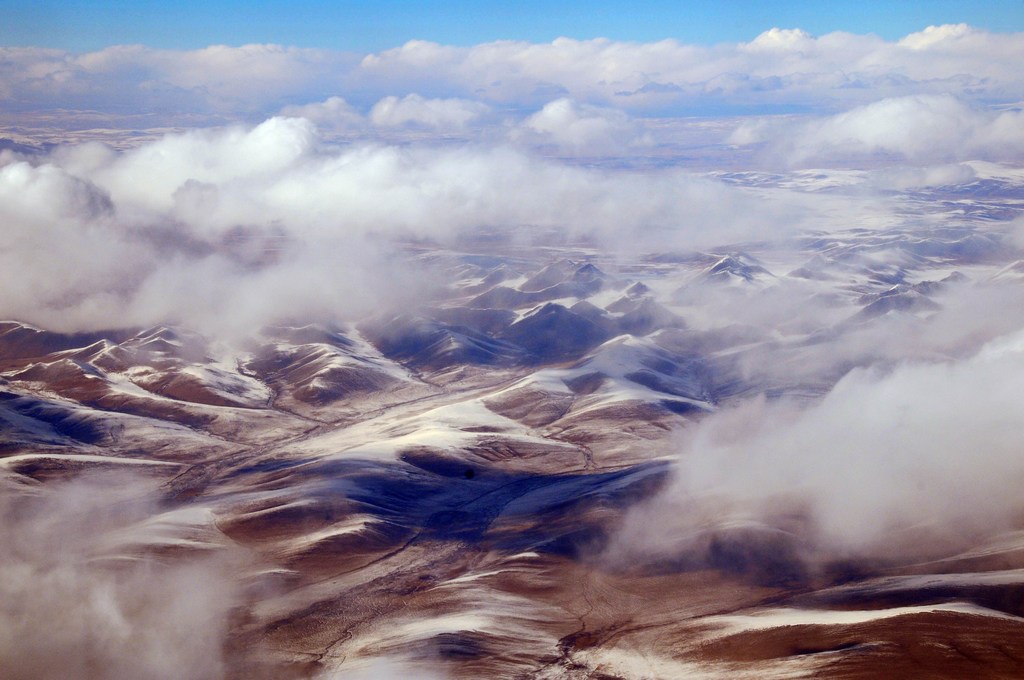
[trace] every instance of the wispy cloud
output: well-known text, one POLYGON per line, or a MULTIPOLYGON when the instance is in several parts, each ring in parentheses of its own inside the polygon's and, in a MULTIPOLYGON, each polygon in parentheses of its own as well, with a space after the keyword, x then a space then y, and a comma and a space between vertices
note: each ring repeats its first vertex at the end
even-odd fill
POLYGON ((152 481, 121 475, 99 475, 28 492, 7 488, 0 504, 0 541, 5 546, 0 561, 0 675, 11 680, 81 678, 101 680, 126 677, 215 679, 223 677, 229 663, 223 648, 232 607, 240 603, 240 583, 236 580, 239 557, 219 548, 198 553, 180 549, 174 542, 175 530, 190 536, 204 527, 188 525, 188 518, 160 517, 152 481), (146 548, 168 548, 161 558, 146 548), (169 553, 178 547, 177 558, 169 553))

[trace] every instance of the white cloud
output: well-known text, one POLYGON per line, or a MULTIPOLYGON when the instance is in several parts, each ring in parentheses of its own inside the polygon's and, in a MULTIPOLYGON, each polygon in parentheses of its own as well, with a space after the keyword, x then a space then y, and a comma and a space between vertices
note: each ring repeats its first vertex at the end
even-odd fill
POLYGON ((126 542, 144 532, 140 545, 153 538, 145 522, 157 512, 151 483, 132 478, 100 475, 37 490, 29 496, 8 488, 0 502, 0 597, 0 675, 11 680, 33 680, 145 678, 167 680, 185 677, 210 680, 223 677, 230 662, 223 652, 231 609, 241 602, 233 570, 242 563, 225 551, 211 551, 211 556, 197 557, 192 553, 149 555, 126 542))
POLYGON ((193 123, 196 116, 201 120, 216 120, 216 116, 239 117, 279 109, 283 100, 310 101, 325 93, 339 90, 339 81, 355 60, 345 53, 282 47, 274 45, 214 46, 192 51, 158 50, 137 45, 111 47, 81 55, 34 48, 0 48, 0 80, 11 102, 17 102, 17 110, 63 109, 100 111, 112 116, 145 114, 150 126, 167 124, 169 120, 193 123))
POLYGON ((417 271, 389 264, 394 241, 408 236, 446 241, 481 227, 518 231, 528 240, 533 230, 557 228, 570 235, 597 239, 615 253, 690 247, 746 239, 798 228, 814 217, 781 191, 774 202, 723 183, 674 170, 642 172, 588 169, 542 159, 512 148, 357 145, 335 148, 323 145, 312 123, 302 118, 273 118, 255 127, 234 126, 172 134, 119 155, 95 144, 62 149, 34 164, 19 161, 0 168, 0 216, 7 228, 7 247, 0 252, 0 315, 60 329, 177 323, 212 332, 248 332, 261 324, 298 315, 325 321, 356 318, 378 305, 399 303, 414 291, 430 290, 429 280, 409 285, 417 271))
POLYGON ((1019 34, 1003 35, 971 30, 971 40, 937 40, 926 46, 887 42, 875 36, 834 33, 815 38, 797 29, 771 29, 748 43, 700 47, 669 40, 653 43, 622 43, 605 39, 579 40, 560 38, 547 45, 508 41, 458 48, 417 41, 366 57, 355 74, 363 85, 386 79, 405 87, 414 82, 450 92, 461 92, 497 102, 535 103, 539 99, 566 96, 582 102, 611 104, 628 109, 655 106, 758 106, 786 104, 816 107, 830 106, 833 101, 863 102, 865 97, 893 94, 954 92, 964 96, 1013 100, 1020 97, 1022 77, 1013 65, 1024 56, 1024 38, 1019 34))
POLYGON ((4 223, 6 248, 0 253, 3 268, 0 304, 7 316, 27 318, 47 307, 54 316, 81 303, 84 297, 111 292, 132 284, 141 271, 152 264, 147 249, 124 238, 117 228, 113 204, 107 194, 93 184, 51 165, 34 167, 23 161, 0 168, 0 221, 4 223))
POLYGON ((1017 396, 1024 387, 1024 331, 992 341, 973 357, 960 362, 904 363, 890 372, 858 368, 842 379, 822 401, 804 410, 756 400, 709 417, 681 439, 677 480, 662 496, 630 518, 617 550, 663 558, 684 556, 710 534, 746 526, 786 532, 809 559, 881 558, 909 560, 952 553, 965 545, 1007 529, 1024 508, 1018 489, 1024 480, 1024 461, 1020 456, 1018 431, 1024 408, 1017 396))
POLYGON ((775 27, 758 35, 754 40, 747 44, 748 49, 757 51, 766 50, 782 50, 789 51, 814 46, 814 38, 808 33, 800 29, 782 29, 775 27))
POLYGON ((414 93, 401 98, 394 96, 385 97, 375 104, 371 110, 369 116, 374 125, 385 127, 417 127, 439 130, 452 129, 459 130, 490 112, 490 107, 479 102, 462 99, 428 99, 414 93))
POLYGON ((928 49, 944 43, 949 43, 976 36, 981 32, 975 30, 966 24, 961 23, 927 27, 922 31, 910 34, 899 41, 899 45, 913 49, 928 49))
POLYGON ((170 209, 176 200, 175 193, 190 181, 192 185, 249 182, 283 173, 312 154, 318 141, 315 127, 305 119, 274 117, 253 128, 235 127, 193 130, 182 134, 168 135, 155 142, 130 151, 109 164, 91 169, 95 181, 108 188, 116 202, 156 211, 170 209))
POLYGON ((320 129, 349 130, 364 128, 366 123, 365 117, 346 101, 342 97, 332 96, 321 102, 312 103, 303 105, 294 105, 283 108, 280 113, 283 117, 303 118, 312 122, 320 129))
POLYGON ((117 46, 81 55, 34 48, 0 49, 0 88, 7 110, 93 109, 119 115, 146 112, 151 120, 206 116, 248 117, 341 95, 362 109, 387 96, 402 99, 417 92, 425 101, 461 99, 493 105, 535 108, 560 97, 629 110, 715 111, 730 107, 754 110, 779 106, 822 111, 900 95, 950 93, 971 101, 1018 101, 1024 91, 1024 77, 1017 65, 1024 60, 1024 34, 998 34, 958 25, 933 27, 891 43, 875 36, 836 32, 816 37, 798 29, 771 29, 747 43, 695 46, 671 40, 643 43, 560 38, 550 43, 503 41, 460 47, 418 41, 366 56, 326 50, 297 49, 275 45, 214 46, 194 51, 158 50, 141 46, 117 46))
POLYGON ((523 131, 533 133, 539 143, 552 143, 564 151, 585 154, 621 153, 631 146, 649 146, 653 141, 623 111, 577 103, 565 97, 548 103, 538 112, 526 118, 522 125, 523 131))
POLYGON ((831 116, 806 120, 753 120, 741 124, 729 139, 732 143, 742 145, 761 143, 767 145, 766 156, 794 165, 895 158, 900 161, 926 164, 975 159, 1017 161, 1024 153, 1024 112, 1017 110, 996 111, 977 108, 949 95, 912 95, 880 100, 831 116))

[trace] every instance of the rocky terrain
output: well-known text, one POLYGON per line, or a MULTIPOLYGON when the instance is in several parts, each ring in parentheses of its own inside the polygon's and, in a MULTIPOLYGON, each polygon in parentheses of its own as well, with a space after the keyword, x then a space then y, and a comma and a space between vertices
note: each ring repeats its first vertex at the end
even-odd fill
MULTIPOLYGON (((926 422, 996 402, 1006 407, 987 429, 1005 433, 992 450, 1018 450, 1022 402, 1012 398, 1020 358, 1024 264, 1018 231, 1024 184, 1019 170, 978 162, 972 183, 894 193, 904 216, 890 224, 798 234, 707 249, 623 255, 578 239, 525 242, 497 229, 446 243, 401 241, 399 258, 438 283, 417 307, 393 305, 337 325, 294 319, 228 340, 169 325, 67 334, 11 320, 0 323, 0 477, 7 558, 0 558, 5 608, 25 624, 10 634, 25 657, 13 677, 55 678, 69 667, 35 631, 63 607, 62 622, 92 635, 76 664, 82 678, 100 666, 133 677, 327 678, 378 677, 513 678, 1019 677, 1024 674, 1024 505, 995 489, 1020 489, 1024 464, 986 459, 986 441, 949 435, 945 467, 928 467, 929 443, 908 460, 857 435, 884 421, 879 441, 895 441, 916 417, 885 402, 907 371, 945 371, 935 388, 922 387, 926 422), (877 397, 842 412, 841 425, 816 439, 799 435, 803 414, 822 414, 866 383, 877 397), (162 676, 144 663, 176 647, 188 650, 193 667, 162 676), (879 450, 867 487, 893 485, 901 502, 852 490, 879 450), (958 377, 963 365, 999 378, 979 386, 958 377)), ((732 173, 719 178, 753 190, 767 185, 827 196, 850 177, 798 170, 789 174, 732 173)))

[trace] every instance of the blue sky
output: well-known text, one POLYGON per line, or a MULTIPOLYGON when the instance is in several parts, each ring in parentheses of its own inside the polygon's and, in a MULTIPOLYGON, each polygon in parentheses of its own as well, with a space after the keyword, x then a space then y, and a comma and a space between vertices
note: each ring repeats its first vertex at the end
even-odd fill
POLYGON ((1024 0, 842 1, 815 0, 621 1, 560 2, 551 0, 425 2, 421 0, 334 1, 316 0, 235 2, 231 1, 132 2, 123 0, 0 0, 0 44, 7 46, 39 46, 85 52, 115 44, 144 44, 152 47, 190 49, 215 44, 267 43, 359 51, 375 51, 399 45, 414 37, 460 46, 506 38, 544 43, 562 35, 577 38, 607 37, 620 40, 647 41, 671 37, 687 43, 706 44, 745 41, 774 26, 803 29, 818 35, 836 30, 877 34, 890 40, 933 24, 963 23, 999 32, 1024 31, 1024 0))

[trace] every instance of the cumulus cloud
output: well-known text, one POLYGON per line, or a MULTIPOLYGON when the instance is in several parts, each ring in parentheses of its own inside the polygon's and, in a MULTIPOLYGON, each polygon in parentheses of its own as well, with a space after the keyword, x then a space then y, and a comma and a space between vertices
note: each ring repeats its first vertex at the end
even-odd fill
POLYGON ((848 107, 886 96, 951 93, 972 101, 1019 101, 1024 79, 1016 65, 1024 61, 1024 34, 996 34, 964 26, 939 26, 890 42, 874 36, 836 32, 816 37, 798 29, 772 29, 745 43, 697 46, 670 40, 645 43, 560 38, 550 43, 503 41, 458 47, 417 40, 369 56, 271 45, 215 46, 193 51, 158 50, 141 46, 116 46, 81 55, 36 48, 0 49, 0 93, 7 111, 62 109, 98 110, 110 114, 146 111, 152 120, 182 120, 186 115, 246 118, 340 95, 364 109, 385 97, 403 98, 416 93, 428 100, 462 99, 491 105, 535 108, 559 98, 635 111, 718 111, 729 107, 750 110, 782 107, 828 111, 838 105, 848 107))
POLYGON ((1017 110, 993 111, 974 107, 950 95, 912 95, 877 101, 836 115, 808 120, 756 120, 741 124, 729 139, 732 143, 742 145, 759 143, 767 145, 766 156, 780 159, 793 165, 892 158, 917 163, 935 163, 983 158, 987 160, 1018 160, 1024 152, 1024 112, 1017 110))
POLYGON ((285 187, 275 214, 263 200, 250 204, 247 200, 287 177, 287 172, 312 152, 308 122, 282 119, 248 130, 201 131, 170 137, 122 156, 97 153, 93 147, 66 151, 50 160, 66 165, 15 163, 0 169, 0 193, 5 199, 1 211, 10 236, 3 255, 4 283, 0 304, 4 315, 60 329, 140 325, 161 321, 193 323, 213 331, 244 330, 282 315, 287 306, 314 316, 350 313, 387 297, 388 283, 369 266, 348 268, 373 248, 366 239, 353 239, 343 231, 317 239, 304 238, 290 218, 291 232, 274 222, 281 214, 280 204, 304 204, 295 186, 285 187), (379 297, 359 292, 380 281, 379 297))
POLYGON ((342 97, 332 96, 321 102, 299 105, 287 106, 280 111, 281 116, 293 118, 302 118, 308 120, 321 129, 350 130, 364 128, 366 123, 365 117, 360 113, 342 97))
POLYGON ((538 97, 568 96, 578 101, 611 103, 624 108, 687 106, 807 104, 820 106, 828 100, 861 102, 873 92, 934 93, 955 92, 1011 101, 1019 97, 1020 74, 1011 66, 1024 49, 1020 34, 1003 35, 970 29, 967 38, 944 35, 928 44, 887 42, 875 36, 834 33, 815 38, 797 29, 771 29, 748 43, 700 47, 669 40, 653 43, 623 43, 605 39, 579 40, 560 38, 547 45, 507 41, 460 48, 417 41, 364 58, 356 75, 362 84, 385 78, 397 83, 431 83, 450 92, 460 91, 500 102, 536 102, 538 97))
POLYGON ((814 47, 815 43, 813 36, 800 29, 781 29, 776 26, 756 36, 757 37, 745 46, 748 51, 797 51, 814 47))
POLYGON ((73 307, 81 302, 80 291, 114 291, 132 286, 151 261, 145 250, 123 238, 115 226, 113 204, 108 195, 93 184, 51 165, 34 167, 25 162, 17 162, 0 168, 0 217, 5 225, 7 245, 3 253, 4 283, 0 297, 5 314, 15 318, 31 315, 40 306, 58 309, 73 307), (134 263, 128 267, 118 266, 128 262, 134 263))
MULTIPOLYGON (((217 45, 190 51, 160 50, 138 45, 121 45, 83 54, 38 48, 0 48, 0 92, 7 112, 60 110, 103 113, 107 126, 125 116, 130 123, 141 117, 152 127, 171 124, 209 124, 225 120, 243 120, 280 111, 283 106, 297 106, 346 92, 353 85, 361 56, 345 52, 295 48, 269 44, 252 44, 235 47, 217 45)), ((378 83, 368 89, 377 98, 390 93, 387 83, 378 83)))
POLYGON ((0 675, 11 680, 57 680, 61 679, 108 680, 132 677, 170 680, 183 677, 212 680, 224 677, 228 662, 223 651, 230 611, 239 601, 228 555, 160 557, 144 552, 145 541, 153 541, 152 528, 139 530, 157 511, 150 482, 119 476, 99 476, 18 493, 8 488, 0 503, 0 600, 0 675))
POLYGON ((172 134, 119 155, 94 144, 62 149, 33 163, 19 161, 0 168, 0 215, 8 226, 8 245, 0 254, 0 315, 59 329, 178 323, 213 332, 248 332, 261 324, 298 316, 325 321, 357 318, 383 305, 404 304, 410 291, 430 291, 429 276, 410 286, 410 278, 426 276, 407 266, 394 267, 394 241, 412 237, 446 242, 480 228, 520 232, 520 239, 554 227, 574 237, 594 238, 614 252, 693 247, 763 236, 799 227, 813 216, 782 192, 774 202, 721 182, 674 170, 644 172, 590 169, 547 160, 507 147, 458 147, 359 145, 337 148, 323 145, 314 126, 303 118, 273 118, 255 127, 236 126, 172 134))
POLYGON ((866 559, 919 559, 951 554, 972 542, 1008 529, 1024 509, 1018 491, 1024 476, 1017 433, 1024 409, 1016 395, 1024 386, 1024 332, 1016 331, 992 341, 965 361, 907 362, 887 371, 874 368, 856 369, 841 379, 822 401, 804 410, 757 399, 715 414, 681 436, 677 480, 667 492, 630 518, 617 549, 658 559, 707 559, 716 537, 738 529, 776 538, 776 553, 780 543, 809 560, 866 559))
MULTIPOLYGON (((62 329, 165 322, 245 330, 292 313, 330 321, 357 317, 422 288, 388 272, 397 239, 450 240, 479 228, 524 232, 555 228, 596 241, 614 251, 683 249, 778 236, 781 230, 846 226, 841 219, 892 223, 891 204, 851 195, 803 196, 781 189, 752 191, 675 169, 636 171, 582 167, 582 159, 678 153, 679 127, 626 113, 689 102, 859 104, 840 114, 784 120, 764 119, 740 125, 730 141, 787 164, 846 163, 886 156, 897 165, 861 188, 927 186, 969 177, 965 158, 1017 159, 1024 148, 1020 111, 982 109, 973 101, 1015 89, 1021 75, 1003 63, 1024 49, 1020 37, 947 26, 895 44, 876 37, 837 33, 816 37, 799 30, 772 29, 748 43, 699 48, 668 41, 646 44, 560 39, 546 45, 507 41, 456 48, 419 41, 360 59, 332 52, 267 46, 215 47, 185 53, 127 45, 78 56, 51 50, 19 49, 0 51, 0 82, 19 105, 89 106, 110 96, 108 108, 246 118, 264 107, 283 114, 256 125, 242 123, 163 135, 120 154, 98 144, 71 145, 34 156, 5 152, 0 158, 0 214, 11 236, 0 256, 0 314, 62 329), (864 104, 859 99, 886 93, 891 86, 903 95, 864 104), (984 79, 984 86, 955 80, 966 71, 984 79), (443 147, 417 143, 423 137, 460 142, 443 147), (929 94, 935 88, 956 91, 960 96, 929 94), (160 108, 163 96, 184 108, 160 108), (539 158, 536 149, 566 161, 539 158), (323 137, 347 142, 332 147, 323 137)), ((686 143, 702 150, 721 139, 721 129, 692 128, 686 143)))
POLYGON ((399 127, 410 126, 437 130, 452 129, 459 130, 489 112, 491 108, 479 102, 461 99, 428 99, 414 93, 401 98, 393 96, 385 97, 375 104, 368 115, 374 125, 385 127, 399 127))
POLYGON ((530 133, 541 143, 550 143, 564 151, 576 153, 601 154, 621 153, 629 146, 649 146, 653 141, 623 111, 578 103, 564 97, 548 103, 538 112, 526 118, 522 125, 522 132, 530 133))
POLYGON ((945 44, 952 45, 972 40, 977 41, 982 32, 972 29, 969 25, 961 23, 926 27, 923 31, 910 34, 899 41, 899 45, 917 50, 922 50, 945 44))

